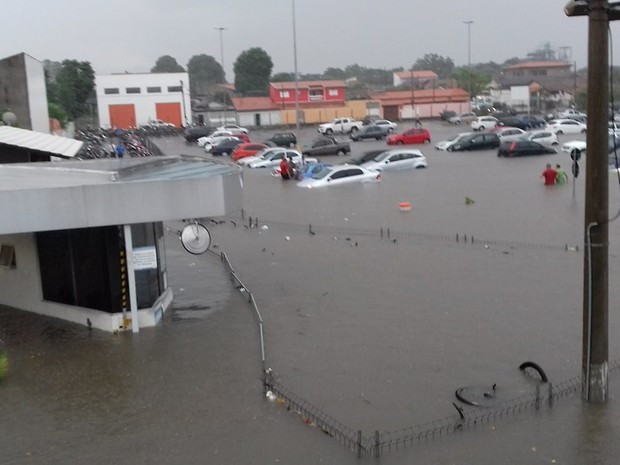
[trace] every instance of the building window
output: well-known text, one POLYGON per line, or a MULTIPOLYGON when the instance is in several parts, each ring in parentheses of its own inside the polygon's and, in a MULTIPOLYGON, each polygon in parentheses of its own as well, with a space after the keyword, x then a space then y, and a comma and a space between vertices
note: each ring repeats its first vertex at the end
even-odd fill
POLYGON ((319 101, 324 99, 324 93, 322 88, 320 89, 310 89, 309 92, 309 100, 312 101, 319 101))
POLYGON ((113 94, 119 94, 119 88, 105 88, 104 90, 104 94, 108 94, 106 95, 113 94))
POLYGON ((161 87, 147 87, 147 93, 161 93, 161 87))
POLYGON ((129 94, 137 94, 141 93, 141 89, 138 87, 127 87, 126 89, 126 93, 129 94))
POLYGON ((289 91, 280 91, 280 97, 283 98, 289 98, 290 94, 289 91))
POLYGON ((329 96, 338 96, 339 94, 338 90, 336 89, 329 89, 329 96))
POLYGON ((10 245, 3 244, 0 248, 0 267, 7 268, 14 268, 16 265, 15 255, 15 251, 14 246, 10 245))
POLYGON ((168 86, 167 90, 169 91, 167 92, 180 92, 182 91, 182 87, 180 86, 168 86))

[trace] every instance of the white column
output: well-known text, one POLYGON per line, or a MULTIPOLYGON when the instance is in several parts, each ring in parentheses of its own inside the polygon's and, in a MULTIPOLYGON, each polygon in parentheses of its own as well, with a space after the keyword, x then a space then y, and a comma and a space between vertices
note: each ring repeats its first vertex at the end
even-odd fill
POLYGON ((132 322, 132 331, 135 333, 139 332, 138 312, 137 303, 136 286, 133 255, 133 246, 131 230, 131 225, 124 225, 125 252, 127 268, 127 275, 129 291, 129 297, 132 322))

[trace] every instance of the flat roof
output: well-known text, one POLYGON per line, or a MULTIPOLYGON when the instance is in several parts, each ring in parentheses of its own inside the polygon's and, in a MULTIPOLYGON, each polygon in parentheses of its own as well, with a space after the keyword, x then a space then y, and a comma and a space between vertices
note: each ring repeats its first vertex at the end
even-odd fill
POLYGON ((83 145, 83 142, 74 139, 8 126, 0 126, 0 145, 5 145, 27 149, 39 152, 47 153, 53 156, 65 158, 72 158, 79 152, 83 145))

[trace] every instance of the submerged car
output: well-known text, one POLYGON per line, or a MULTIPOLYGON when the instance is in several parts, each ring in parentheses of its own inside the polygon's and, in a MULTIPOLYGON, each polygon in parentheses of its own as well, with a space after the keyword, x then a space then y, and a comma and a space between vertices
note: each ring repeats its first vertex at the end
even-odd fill
POLYGON ((427 129, 423 128, 411 128, 399 134, 393 134, 388 136, 386 141, 388 145, 416 144, 431 143, 431 137, 430 133, 427 129))
POLYGON ((555 149, 526 139, 520 139, 522 140, 504 141, 501 142, 497 153, 498 157, 508 157, 534 155, 555 154, 557 153, 555 149))
POLYGON ((350 134, 350 139, 353 141, 358 141, 368 139, 382 140, 386 137, 387 133, 386 128, 374 125, 369 125, 367 126, 363 126, 359 131, 350 134))
POLYGON ((587 126, 584 124, 576 121, 572 119, 558 119, 549 121, 546 128, 553 132, 557 135, 566 134, 585 134, 587 130, 587 126))
POLYGON ((416 149, 406 150, 399 150, 388 150, 376 156, 373 160, 363 163, 362 166, 372 171, 396 170, 403 169, 412 169, 425 168, 428 166, 426 158, 421 151, 416 149))
POLYGON ((474 133, 468 132, 462 132, 464 133, 459 133, 452 136, 445 140, 441 141, 434 145, 437 150, 447 150, 448 147, 456 142, 462 137, 467 136, 472 134, 474 133))
POLYGON ((487 132, 483 133, 472 133, 461 137, 454 143, 447 147, 446 151, 466 151, 497 148, 500 144, 500 139, 496 133, 492 132, 487 132))
POLYGON ((305 179, 297 184, 299 187, 314 188, 337 185, 356 183, 360 183, 381 182, 381 174, 377 171, 371 171, 361 166, 344 164, 346 165, 337 165, 326 167, 322 170, 311 177, 305 179))

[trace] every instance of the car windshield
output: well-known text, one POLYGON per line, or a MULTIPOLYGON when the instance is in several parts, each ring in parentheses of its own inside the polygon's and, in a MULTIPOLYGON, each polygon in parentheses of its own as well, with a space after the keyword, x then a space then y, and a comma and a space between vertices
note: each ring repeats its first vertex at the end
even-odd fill
POLYGON ((317 173, 316 173, 312 175, 312 179, 321 179, 329 175, 329 174, 332 170, 328 167, 324 167, 324 168, 317 173))
POLYGON ((373 158, 373 161, 379 162, 383 160, 389 156, 390 155, 390 151, 386 151, 381 153, 380 154, 373 158))
POLYGON ((277 151, 270 151, 262 156, 261 158, 265 159, 266 160, 272 160, 278 155, 283 152, 281 151, 277 151))

